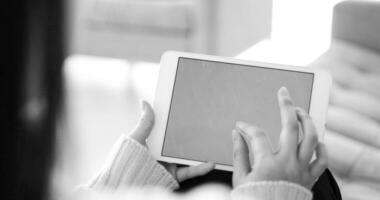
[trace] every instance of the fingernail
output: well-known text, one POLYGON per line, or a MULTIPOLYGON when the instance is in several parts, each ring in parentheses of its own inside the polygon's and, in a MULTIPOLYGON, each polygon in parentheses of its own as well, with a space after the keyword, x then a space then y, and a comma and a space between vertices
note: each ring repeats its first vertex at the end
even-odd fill
POLYGON ((241 128, 242 130, 245 124, 245 122, 239 121, 237 121, 235 126, 239 129, 241 130, 241 128))
POLYGON ((279 90, 279 93, 282 95, 289 95, 288 89, 286 87, 282 86, 279 90))
POLYGON ((141 107, 143 111, 145 111, 147 107, 147 102, 144 100, 142 100, 141 103, 141 107))

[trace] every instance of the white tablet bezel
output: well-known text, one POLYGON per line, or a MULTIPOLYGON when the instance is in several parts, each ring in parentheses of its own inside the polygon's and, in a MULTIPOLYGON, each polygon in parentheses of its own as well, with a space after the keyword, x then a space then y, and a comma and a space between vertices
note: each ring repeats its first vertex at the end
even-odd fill
MULTIPOLYGON (((203 162, 192 160, 168 157, 162 155, 164 140, 167 123, 172 97, 173 88, 175 80, 178 63, 180 57, 228 63, 234 64, 258 66, 266 68, 290 70, 293 71, 313 73, 314 75, 311 99, 309 113, 314 122, 319 135, 319 139, 322 140, 325 129, 325 122, 329 97, 329 93, 332 80, 330 75, 327 72, 311 68, 256 62, 206 55, 170 51, 163 54, 160 65, 160 70, 153 107, 155 112, 155 124, 147 142, 150 150, 153 155, 157 160, 174 163, 189 165, 196 165, 203 162)), ((232 171, 232 166, 219 164, 216 164, 215 168, 221 170, 232 171)))

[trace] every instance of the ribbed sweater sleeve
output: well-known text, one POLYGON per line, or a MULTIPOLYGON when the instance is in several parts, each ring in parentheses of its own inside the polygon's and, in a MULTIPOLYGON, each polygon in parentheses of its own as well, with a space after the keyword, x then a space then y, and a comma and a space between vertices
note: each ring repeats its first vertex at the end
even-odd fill
POLYGON ((168 171, 153 158, 147 148, 127 136, 123 135, 119 139, 116 145, 114 146, 108 161, 102 170, 88 186, 93 189, 107 189, 116 190, 120 188, 130 187, 153 186, 161 186, 172 190, 179 187, 178 183, 168 171))
POLYGON ((299 185, 292 183, 284 181, 262 181, 260 182, 251 182, 241 185, 237 187, 231 192, 231 196, 232 200, 312 200, 312 195, 311 191, 299 185))

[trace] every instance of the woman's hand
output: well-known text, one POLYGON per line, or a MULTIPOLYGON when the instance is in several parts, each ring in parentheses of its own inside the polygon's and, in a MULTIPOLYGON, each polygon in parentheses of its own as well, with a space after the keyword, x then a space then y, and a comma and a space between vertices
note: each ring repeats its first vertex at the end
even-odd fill
MULTIPOLYGON (((140 119, 136 127, 129 136, 138 142, 146 147, 146 140, 150 134, 154 124, 154 113, 152 108, 147 102, 143 101, 142 104, 142 111, 140 119)), ((204 175, 208 173, 213 170, 215 165, 212 163, 204 163, 196 166, 184 167, 178 167, 176 164, 160 162, 173 176, 178 182, 180 182, 196 177, 204 175)))
POLYGON ((295 108, 287 89, 283 87, 278 91, 278 100, 281 114, 282 128, 278 150, 274 153, 264 131, 252 125, 242 122, 238 122, 233 132, 233 144, 234 148, 233 157, 234 170, 233 175, 233 185, 235 187, 248 182, 265 181, 277 181, 281 180, 295 183, 310 189, 316 180, 323 172, 327 166, 327 154, 325 146, 319 142, 316 130, 312 121, 308 114, 300 108, 295 108), (299 128, 303 133, 303 138, 299 143, 299 128), (314 151, 316 151, 316 159, 310 163, 314 151))

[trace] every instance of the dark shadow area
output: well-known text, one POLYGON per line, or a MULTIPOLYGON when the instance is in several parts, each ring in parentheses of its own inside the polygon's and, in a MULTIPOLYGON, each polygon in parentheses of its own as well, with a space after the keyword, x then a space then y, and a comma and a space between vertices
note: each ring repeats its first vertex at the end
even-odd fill
POLYGON ((2 135, 1 143, 2 151, 1 179, 4 190, 2 199, 47 199, 49 185, 48 183, 51 163, 54 153, 53 146, 56 119, 59 108, 62 88, 61 65, 64 57, 63 44, 63 9, 62 2, 58 0, 37 0, 33 1, 19 0, 6 1, 1 13, 5 16, 5 22, 9 24, 6 29, 6 36, 1 37, 2 48, 6 54, 1 70, 1 90, 2 94, 0 99, 1 113, 0 131, 2 135))

